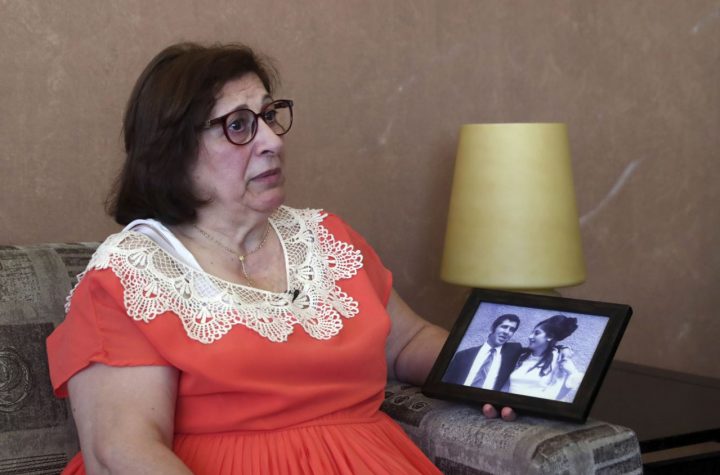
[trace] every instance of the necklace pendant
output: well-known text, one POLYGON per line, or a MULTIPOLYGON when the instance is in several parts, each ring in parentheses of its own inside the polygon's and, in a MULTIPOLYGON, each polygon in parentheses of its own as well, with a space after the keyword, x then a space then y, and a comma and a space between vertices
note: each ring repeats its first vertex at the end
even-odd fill
POLYGON ((242 255, 238 255, 238 260, 242 263, 244 262, 245 258, 246 257, 242 255))

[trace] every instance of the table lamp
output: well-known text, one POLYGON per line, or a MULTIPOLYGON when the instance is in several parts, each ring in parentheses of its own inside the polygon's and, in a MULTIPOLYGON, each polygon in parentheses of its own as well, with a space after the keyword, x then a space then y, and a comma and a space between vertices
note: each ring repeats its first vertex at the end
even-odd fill
POLYGON ((566 126, 559 123, 518 123, 514 124, 468 124, 461 128, 452 188, 441 273, 443 281, 472 287, 553 294, 555 288, 575 285, 584 281, 586 273, 582 250, 566 126))

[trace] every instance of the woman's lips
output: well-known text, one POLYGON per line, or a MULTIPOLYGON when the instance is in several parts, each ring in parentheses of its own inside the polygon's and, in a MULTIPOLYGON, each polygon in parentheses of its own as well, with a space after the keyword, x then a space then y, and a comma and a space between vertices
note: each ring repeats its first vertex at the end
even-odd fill
POLYGON ((266 182, 278 180, 281 178, 281 168, 274 168, 255 176, 250 181, 264 181, 266 182))

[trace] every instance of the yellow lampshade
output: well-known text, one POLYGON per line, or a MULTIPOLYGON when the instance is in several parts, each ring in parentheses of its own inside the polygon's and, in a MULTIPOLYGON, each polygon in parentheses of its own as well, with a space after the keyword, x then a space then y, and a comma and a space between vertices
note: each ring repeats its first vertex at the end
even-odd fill
POLYGON ((586 278, 573 183, 566 125, 557 123, 529 123, 525 124, 478 124, 464 125, 461 130, 452 189, 441 274, 442 279, 451 283, 481 288, 526 290, 549 289, 579 284, 586 278))

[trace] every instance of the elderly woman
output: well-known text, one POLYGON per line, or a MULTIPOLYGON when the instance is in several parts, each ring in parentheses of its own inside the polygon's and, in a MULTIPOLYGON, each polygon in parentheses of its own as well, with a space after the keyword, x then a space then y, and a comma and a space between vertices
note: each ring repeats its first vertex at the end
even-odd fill
MULTIPOLYGON (((110 203, 110 211, 125 228, 101 244, 69 299, 67 318, 47 340, 51 375, 56 394, 70 399, 82 449, 63 473, 239 474, 244 473, 439 473, 393 421, 379 411, 387 376, 417 384, 424 380, 447 334, 416 315, 392 289, 391 275, 365 240, 337 216, 320 210, 301 210, 284 206, 284 136, 293 122, 293 100, 274 98, 274 70, 247 47, 180 44, 165 49, 150 62, 135 84, 124 118, 126 160, 110 203)), ((485 407, 487 416, 496 416, 494 408, 485 407)), ((506 408, 503 417, 514 417, 506 408)))
POLYGON ((577 318, 560 315, 555 315, 538 323, 528 339, 528 348, 520 355, 516 367, 510 375, 506 389, 510 393, 549 399, 572 401, 574 394, 584 375, 577 368, 571 358, 571 352, 569 348, 559 346, 557 343, 570 336, 577 328, 577 318))

